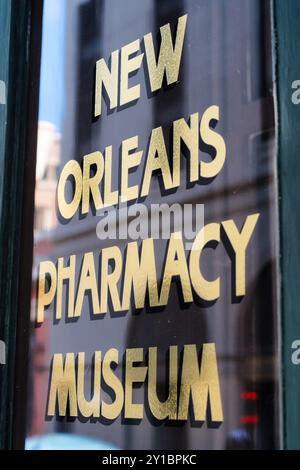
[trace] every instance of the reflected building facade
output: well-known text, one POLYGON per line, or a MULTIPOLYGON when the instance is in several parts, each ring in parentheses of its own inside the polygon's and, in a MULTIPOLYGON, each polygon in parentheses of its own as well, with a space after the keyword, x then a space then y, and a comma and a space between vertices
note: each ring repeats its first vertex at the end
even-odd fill
MULTIPOLYGON (((36 391, 33 395, 36 409, 41 410, 46 402, 50 362, 54 352, 85 351, 92 361, 92 351, 157 346, 159 351, 158 380, 158 395, 165 397, 166 356, 169 345, 216 343, 225 422, 217 428, 205 423, 200 427, 191 416, 187 422, 175 424, 153 422, 146 412, 140 423, 128 423, 121 417, 110 423, 63 419, 44 420, 44 412, 29 427, 29 434, 46 434, 52 432, 64 432, 98 438, 121 448, 178 449, 277 448, 279 444, 278 377, 276 278, 276 207, 273 88, 271 55, 270 6, 268 1, 248 0, 242 2, 209 0, 161 1, 155 0, 131 0, 125 3, 116 1, 75 0, 68 2, 65 23, 65 78, 64 119, 59 153, 60 139, 50 124, 40 123, 37 169, 34 280, 39 262, 45 258, 55 262, 60 256, 81 255, 87 251, 97 253, 112 242, 99 240, 96 235, 97 215, 91 211, 84 219, 76 214, 70 222, 63 224, 53 214, 57 179, 65 163, 72 158, 81 161, 83 156, 112 144, 113 150, 113 188, 117 188, 120 176, 119 161, 119 147, 122 140, 135 135, 139 135, 139 147, 146 150, 151 129, 162 125, 167 148, 171 148, 171 123, 175 120, 204 110, 214 104, 219 106, 221 114, 217 129, 226 141, 227 155, 223 170, 209 186, 200 181, 189 187, 182 183, 176 192, 161 195, 159 174, 153 178, 150 195, 144 203, 149 206, 162 200, 168 204, 204 204, 204 224, 234 218, 241 228, 248 214, 260 212, 260 220, 253 237, 247 262, 247 295, 242 299, 236 299, 232 292, 231 252, 221 245, 203 254, 204 273, 208 279, 222 278, 221 298, 212 305, 193 303, 187 306, 182 304, 175 281, 172 285, 168 305, 159 312, 146 308, 137 311, 133 309, 120 316, 111 311, 102 319, 90 321, 88 297, 84 302, 83 315, 75 322, 54 324, 52 306, 47 311, 46 320, 42 327, 32 329, 32 341, 43 345, 43 352, 32 349, 34 365, 32 382, 36 391), (179 83, 153 94, 149 93, 143 67, 130 79, 132 84, 141 83, 141 97, 135 105, 106 112, 97 120, 93 119, 95 62, 102 57, 108 59, 111 52, 169 22, 174 35, 178 17, 186 13, 188 20, 179 83), (42 378, 37 378, 42 369, 42 378)), ((162 272, 166 241, 158 240, 157 245, 158 272, 162 272)), ((201 159, 208 161, 213 157, 211 150, 201 142, 199 152, 201 159)), ((186 181, 187 159, 183 148, 181 160, 182 182, 186 181)), ((143 176, 143 164, 131 176, 131 183, 135 184, 143 176)), ((134 391, 135 400, 143 403, 144 387, 134 391)), ((115 244, 125 253, 127 240, 116 240, 115 244)), ((86 370, 86 383, 90 383, 92 369, 90 365, 86 370)), ((33 301, 33 320, 37 306, 33 301)), ((27 414, 32 415, 32 403, 27 414)))

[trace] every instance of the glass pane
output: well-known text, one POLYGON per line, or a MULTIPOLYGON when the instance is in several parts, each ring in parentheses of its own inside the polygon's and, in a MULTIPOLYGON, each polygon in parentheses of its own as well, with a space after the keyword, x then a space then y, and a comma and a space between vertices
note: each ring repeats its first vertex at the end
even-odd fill
POLYGON ((275 448, 279 447, 279 425, 276 268, 277 240, 273 88, 272 79, 270 7, 269 1, 172 0, 108 0, 45 0, 44 9, 36 179, 34 261, 32 279, 32 323, 26 448, 187 449, 275 448))

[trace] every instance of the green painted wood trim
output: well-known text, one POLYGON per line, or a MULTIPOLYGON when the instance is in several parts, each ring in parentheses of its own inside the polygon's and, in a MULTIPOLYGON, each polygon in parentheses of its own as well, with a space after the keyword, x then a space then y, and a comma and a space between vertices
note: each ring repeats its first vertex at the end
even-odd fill
MULTIPOLYGON (((28 213, 25 203, 30 192, 31 205, 33 214, 33 188, 25 184, 28 174, 34 175, 34 163, 32 139, 36 125, 37 102, 34 102, 35 109, 33 113, 31 99, 32 95, 31 91, 36 85, 32 77, 31 69, 34 46, 39 54, 39 38, 34 37, 34 24, 37 20, 36 9, 41 4, 40 0, 0 0, 0 80, 5 81, 6 93, 6 104, 0 104, 0 340, 5 341, 6 347, 6 365, 0 365, 0 448, 8 449, 12 448, 17 437, 14 433, 22 432, 21 428, 17 429, 14 424, 19 418, 16 414, 16 399, 20 385, 20 365, 16 366, 16 359, 24 348, 20 333, 24 335, 24 345, 28 339, 26 332, 26 325, 29 320, 30 284, 29 295, 22 303, 20 287, 20 280, 24 271, 24 258, 27 263, 27 276, 31 277, 30 252, 33 246, 25 248, 22 227, 27 222, 27 232, 32 230, 32 219, 24 220, 28 213)), ((26 242, 30 240, 30 236, 25 235, 26 242)))
POLYGON ((300 174, 300 105, 293 104, 291 100, 291 85, 294 80, 300 79, 300 0, 274 0, 274 16, 276 56, 276 75, 278 106, 278 165, 279 187, 280 244, 281 292, 282 348, 283 408, 282 412, 284 429, 284 447, 288 449, 300 449, 300 367, 291 363, 291 346, 293 341, 300 338, 300 204, 299 200, 300 174))

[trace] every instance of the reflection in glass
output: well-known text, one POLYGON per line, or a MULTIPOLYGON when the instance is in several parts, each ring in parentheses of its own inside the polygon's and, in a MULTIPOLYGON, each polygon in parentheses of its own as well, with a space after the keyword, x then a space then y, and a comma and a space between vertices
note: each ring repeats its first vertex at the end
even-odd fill
MULTIPOLYGON (((275 275, 276 251, 275 168, 270 19, 269 1, 169 0, 162 2, 154 0, 101 1, 93 0, 45 0, 43 34, 36 181, 31 351, 29 373, 28 448, 72 447, 101 448, 198 449, 275 448, 279 447, 276 280, 275 275), (176 283, 172 284, 168 305, 159 312, 147 308, 118 315, 111 311, 104 318, 90 321, 88 297, 84 302, 83 312, 78 321, 54 323, 53 305, 48 308, 43 325, 36 328, 36 285, 40 260, 54 260, 74 254, 80 257, 87 251, 98 253, 103 247, 116 244, 125 252, 126 240, 101 241, 96 237, 97 215, 91 212, 85 217, 74 216, 66 225, 58 218, 56 204, 57 181, 63 167, 70 159, 80 160, 88 153, 113 145, 113 187, 118 187, 119 175, 118 149, 122 140, 138 134, 140 148, 145 150, 152 129, 162 125, 168 147, 171 122, 204 109, 214 104, 220 106, 221 116, 217 129, 226 141, 227 153, 225 166, 211 184, 196 183, 188 189, 183 182, 177 191, 161 196, 158 175, 154 179, 146 205, 157 202, 203 204, 205 224, 234 218, 240 228, 248 214, 261 213, 251 244, 251 253, 247 259, 247 295, 241 300, 232 295, 231 260, 221 243, 213 250, 205 250, 202 261, 207 279, 222 278, 220 299, 212 305, 181 304, 176 283), (157 346, 159 352, 158 371, 158 395, 165 396, 166 355, 169 345, 201 344, 216 342, 223 405, 224 421, 220 427, 211 427, 206 422, 201 426, 192 419, 182 423, 154 423, 146 412, 143 420, 129 425, 121 416, 109 424, 99 420, 45 418, 50 367, 52 354, 84 351, 90 363, 86 368, 86 396, 89 397, 93 352, 114 347, 121 352, 128 348, 157 346), (187 13, 188 19, 179 83, 153 94, 149 93, 143 67, 130 80, 141 85, 141 97, 135 105, 107 113, 105 104, 102 119, 93 120, 94 78, 96 61, 103 56, 107 61, 111 52, 151 31, 155 37, 160 26, 170 22, 174 31, 178 17, 187 13)), ((160 273, 167 241, 157 241, 158 271, 160 273)), ((131 185, 141 180, 142 164, 131 177, 131 185)), ((144 390, 143 386, 134 392, 136 402, 143 402, 144 390)), ((182 182, 186 181, 187 162, 182 157, 182 182)), ((201 158, 210 160, 204 148, 200 148, 201 158)), ((120 366, 115 372, 121 377, 120 366)))

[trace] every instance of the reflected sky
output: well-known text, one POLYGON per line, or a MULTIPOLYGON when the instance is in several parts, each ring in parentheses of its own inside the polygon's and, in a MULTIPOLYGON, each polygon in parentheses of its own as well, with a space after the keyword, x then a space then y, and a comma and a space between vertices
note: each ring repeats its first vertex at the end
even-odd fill
POLYGON ((39 120, 51 122, 56 126, 57 130, 62 131, 63 114, 64 78, 64 52, 65 32, 64 23, 66 2, 63 0, 44 0, 43 28, 42 41, 41 74, 39 112, 39 120), (53 30, 57 31, 55 35, 51 34, 53 30))

